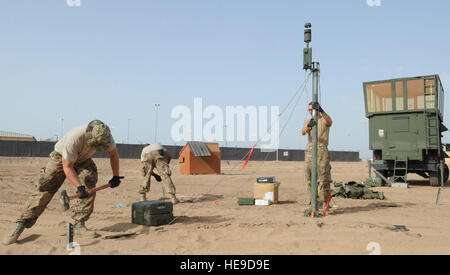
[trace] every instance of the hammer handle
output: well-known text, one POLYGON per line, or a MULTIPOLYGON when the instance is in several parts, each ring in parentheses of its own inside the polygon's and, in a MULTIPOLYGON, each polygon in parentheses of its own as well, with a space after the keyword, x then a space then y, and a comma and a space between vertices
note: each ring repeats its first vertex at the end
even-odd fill
MULTIPOLYGON (((109 183, 98 187, 96 187, 90 190, 89 193, 91 195, 96 192, 107 188, 111 187, 111 183, 110 185, 109 183)), ((82 195, 78 193, 70 197, 70 200, 72 200, 80 197, 82 195)))

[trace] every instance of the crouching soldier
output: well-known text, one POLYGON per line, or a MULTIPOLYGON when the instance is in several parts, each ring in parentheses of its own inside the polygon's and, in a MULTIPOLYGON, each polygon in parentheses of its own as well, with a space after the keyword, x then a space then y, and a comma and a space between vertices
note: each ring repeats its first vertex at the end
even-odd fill
POLYGON ((91 237, 98 236, 95 232, 87 229, 85 223, 89 218, 94 208, 95 193, 89 195, 89 190, 95 187, 98 179, 97 168, 91 157, 96 151, 106 151, 109 155, 113 178, 109 181, 112 189, 120 185, 119 171, 119 158, 114 140, 111 134, 109 127, 99 120, 95 120, 86 125, 77 127, 68 132, 62 139, 55 144, 54 150, 50 155, 46 167, 42 168, 39 178, 35 182, 35 190, 26 204, 25 209, 17 220, 17 225, 13 232, 2 242, 6 245, 15 243, 25 228, 30 228, 34 225, 66 178, 77 188, 77 192, 81 195, 72 208, 72 218, 74 221, 74 234, 91 237))
POLYGON ((142 170, 142 174, 144 178, 143 182, 140 187, 139 192, 141 196, 142 201, 146 201, 146 193, 150 191, 151 176, 153 175, 159 182, 162 179, 163 186, 169 195, 173 204, 176 204, 180 201, 175 197, 176 190, 174 185, 171 179, 171 171, 169 165, 171 158, 170 154, 167 151, 160 143, 156 143, 147 146, 143 148, 141 155, 142 170), (152 171, 156 168, 158 175, 157 175, 152 171))

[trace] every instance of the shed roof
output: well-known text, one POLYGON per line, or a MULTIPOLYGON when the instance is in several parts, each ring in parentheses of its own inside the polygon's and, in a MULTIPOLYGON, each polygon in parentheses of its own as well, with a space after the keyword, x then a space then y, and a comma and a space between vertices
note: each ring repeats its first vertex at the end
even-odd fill
POLYGON ((193 141, 191 141, 187 143, 189 146, 194 156, 199 157, 211 156, 211 153, 205 143, 201 142, 193 141))
POLYGON ((6 131, 1 131, 0 129, 0 137, 18 138, 30 138, 34 139, 34 136, 31 135, 18 133, 14 132, 6 131))

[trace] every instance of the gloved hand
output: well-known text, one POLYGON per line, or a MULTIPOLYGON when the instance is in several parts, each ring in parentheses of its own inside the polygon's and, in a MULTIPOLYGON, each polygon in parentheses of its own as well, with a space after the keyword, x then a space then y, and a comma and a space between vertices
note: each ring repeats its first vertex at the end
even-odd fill
POLYGON ((78 198, 83 199, 88 198, 90 195, 88 191, 86 190, 85 186, 81 186, 77 187, 77 192, 75 193, 80 194, 80 197, 78 198))
POLYGON ((154 173, 152 173, 152 175, 156 180, 157 182, 161 182, 162 180, 162 178, 158 175, 154 173))
POLYGON ((315 120, 314 120, 312 117, 307 125, 308 128, 311 128, 315 126, 316 124, 315 120))
POLYGON ((119 186, 121 182, 120 179, 124 177, 114 176, 113 177, 109 182, 110 185, 111 183, 111 188, 115 188, 119 186))
POLYGON ((325 112, 324 111, 318 102, 314 102, 316 103, 313 103, 312 108, 313 106, 313 109, 317 110, 321 113, 325 112))

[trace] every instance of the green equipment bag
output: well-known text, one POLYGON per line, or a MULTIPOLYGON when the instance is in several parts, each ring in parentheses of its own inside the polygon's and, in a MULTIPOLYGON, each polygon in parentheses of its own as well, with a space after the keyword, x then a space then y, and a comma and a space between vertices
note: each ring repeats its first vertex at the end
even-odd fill
POLYGON ((354 182, 349 182, 343 186, 341 183, 335 183, 335 189, 331 190, 331 195, 334 197, 339 197, 355 199, 375 199, 384 200, 385 198, 383 192, 376 192, 366 187, 366 185, 362 183, 354 182))
POLYGON ((132 223, 135 224, 149 226, 155 226, 164 225, 170 223, 173 219, 173 205, 171 202, 159 201, 144 201, 142 202, 137 202, 132 204, 132 223))
POLYGON ((373 187, 382 187, 383 185, 382 180, 383 179, 375 177, 377 178, 367 178, 364 183, 365 186, 370 188, 373 187))
POLYGON ((363 197, 364 193, 364 185, 356 182, 350 182, 345 185, 345 187, 346 197, 349 198, 359 199, 363 197))

